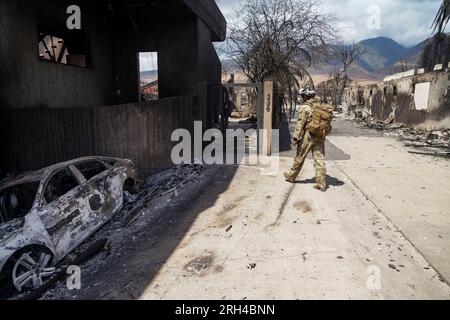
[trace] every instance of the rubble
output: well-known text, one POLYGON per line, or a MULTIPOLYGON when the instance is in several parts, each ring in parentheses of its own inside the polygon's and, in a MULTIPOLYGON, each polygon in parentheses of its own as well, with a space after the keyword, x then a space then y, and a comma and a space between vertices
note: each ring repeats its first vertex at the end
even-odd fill
MULTIPOLYGON (((392 123, 397 122, 412 126, 422 126, 434 130, 447 130, 449 121, 450 81, 449 74, 443 71, 442 66, 438 66, 438 70, 431 72, 421 72, 424 70, 411 70, 386 77, 383 81, 364 84, 360 84, 356 82, 350 84, 344 91, 342 102, 342 107, 346 112, 351 113, 360 118, 366 115, 373 116, 379 120, 388 123, 392 123)), ((384 122, 373 122, 374 127, 383 126, 384 122)))
POLYGON ((410 147, 419 150, 410 151, 408 153, 437 156, 443 156, 445 157, 450 156, 450 129, 441 131, 435 131, 427 132, 423 130, 401 124, 395 123, 394 121, 390 122, 377 121, 374 117, 367 116, 356 120, 357 124, 362 127, 365 127, 381 131, 386 135, 395 137, 404 142, 405 147, 410 147))

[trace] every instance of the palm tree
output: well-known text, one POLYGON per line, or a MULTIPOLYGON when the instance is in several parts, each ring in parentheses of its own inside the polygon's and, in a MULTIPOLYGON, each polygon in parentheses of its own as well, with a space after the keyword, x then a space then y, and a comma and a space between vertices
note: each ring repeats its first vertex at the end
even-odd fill
POLYGON ((444 31, 450 20, 450 0, 443 0, 442 4, 436 16, 432 25, 432 28, 435 34, 431 40, 426 45, 422 54, 422 66, 428 70, 432 70, 435 65, 443 63, 445 65, 449 64, 450 58, 450 35, 446 35, 444 31))
POLYGON ((436 16, 432 26, 433 30, 434 31, 438 33, 442 33, 449 22, 450 20, 450 0, 443 0, 443 2, 436 16))

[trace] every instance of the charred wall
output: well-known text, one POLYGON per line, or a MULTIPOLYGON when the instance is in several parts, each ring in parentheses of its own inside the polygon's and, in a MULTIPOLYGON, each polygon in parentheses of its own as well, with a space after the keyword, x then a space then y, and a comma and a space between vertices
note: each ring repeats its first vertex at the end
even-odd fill
POLYGON ((139 71, 138 52, 157 51, 159 59, 158 63, 160 98, 194 94, 196 82, 221 84, 221 65, 211 41, 222 41, 224 36, 224 19, 218 16, 214 20, 208 12, 220 14, 214 1, 206 1, 203 5, 192 3, 191 7, 203 13, 203 18, 208 17, 208 24, 181 1, 172 0, 142 9, 130 9, 126 1, 113 1, 113 7, 108 6, 108 1, 66 0, 41 0, 37 1, 17 0, 0 0, 0 80, 2 84, 0 88, 0 107, 17 108, 49 108, 86 107, 117 104, 134 103, 139 101, 139 71), (81 6, 82 30, 87 36, 89 44, 89 65, 85 68, 47 62, 39 59, 39 24, 43 21, 57 25, 66 31, 67 7, 74 4, 81 6))
POLYGON ((17 108, 51 108, 82 107, 111 104, 113 100, 110 47, 108 37, 109 31, 103 1, 47 0, 36 1, 16 0, 0 0, 0 107, 17 108), (66 8, 74 3, 88 9, 82 11, 82 27, 86 34, 90 44, 90 66, 86 68, 65 65, 39 60, 39 53, 38 26, 42 21, 66 28, 66 8))
POLYGON ((193 96, 184 96, 137 104, 131 104, 91 108, 27 109, 0 109, 0 171, 7 172, 18 172, 37 169, 56 163, 84 156, 99 155, 132 159, 142 169, 162 168, 171 166, 171 150, 174 145, 171 141, 171 135, 174 129, 185 128, 192 132, 193 124, 193 96))
POLYGON ((18 0, 0 0, 0 170, 18 171, 38 168, 54 163, 85 155, 101 155, 131 158, 142 168, 160 167, 168 164, 168 156, 172 146, 170 139, 172 131, 176 128, 189 128, 195 119, 207 122, 209 106, 207 84, 219 85, 221 81, 221 64, 211 41, 223 41, 225 34, 225 23, 213 0, 206 1, 206 6, 197 1, 161 1, 154 5, 144 2, 128 5, 132 1, 45 0, 34 1, 18 0), (65 28, 67 16, 66 8, 74 3, 82 8, 82 30, 88 35, 90 51, 88 67, 79 67, 46 61, 39 58, 39 25, 42 20, 65 28), (158 58, 160 101, 139 104, 139 73, 138 52, 158 51, 158 58), (216 12, 217 24, 210 20, 214 18, 208 11, 216 12), (196 11, 203 12, 203 18, 197 15, 196 11), (184 3, 189 2, 194 11, 184 3))
POLYGON ((450 128, 450 74, 447 68, 447 72, 439 71, 411 75, 365 86, 353 86, 346 89, 344 97, 344 103, 349 106, 350 110, 359 109, 381 121, 402 123, 407 125, 420 126, 427 130, 437 130, 450 128), (418 87, 424 85, 428 89, 419 91, 418 87))

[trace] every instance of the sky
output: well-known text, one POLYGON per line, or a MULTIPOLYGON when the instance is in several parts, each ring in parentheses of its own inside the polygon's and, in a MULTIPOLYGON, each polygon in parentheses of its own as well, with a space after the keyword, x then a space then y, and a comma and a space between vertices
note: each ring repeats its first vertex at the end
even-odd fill
MULTIPOLYGON (((438 10, 443 0, 322 0, 321 6, 325 12, 334 14, 338 18, 338 22, 336 26, 345 42, 350 43, 380 36, 389 37, 406 47, 411 47, 423 41, 432 35, 431 25, 438 10)), ((228 21, 232 21, 235 16, 235 10, 239 10, 241 3, 246 0, 215 0, 228 21)), ((140 59, 140 71, 157 70, 157 54, 141 54, 140 59)), ((447 29, 450 33, 450 25, 447 29)))
POLYGON ((151 71, 158 70, 158 57, 156 52, 143 52, 139 54, 140 71, 151 71))
MULTIPOLYGON (((322 0, 322 5, 324 12, 335 14, 339 21, 337 26, 344 41, 348 43, 361 41, 362 40, 382 36, 390 37, 406 47, 414 46, 432 35, 431 25, 438 10, 443 0, 322 0)), ((232 20, 235 15, 234 10, 238 8, 243 0, 215 0, 228 20, 232 20)))

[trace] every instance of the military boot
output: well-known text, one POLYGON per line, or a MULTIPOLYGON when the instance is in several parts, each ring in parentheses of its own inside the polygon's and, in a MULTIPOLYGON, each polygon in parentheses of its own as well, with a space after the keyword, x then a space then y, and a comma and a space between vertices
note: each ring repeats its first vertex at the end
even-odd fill
POLYGON ((313 187, 316 189, 322 192, 326 192, 327 191, 327 187, 326 186, 322 186, 318 184, 317 184, 313 187))
POLYGON ((296 181, 296 179, 295 179, 291 176, 289 172, 284 172, 284 174, 283 174, 286 179, 287 182, 291 183, 295 183, 296 181))

